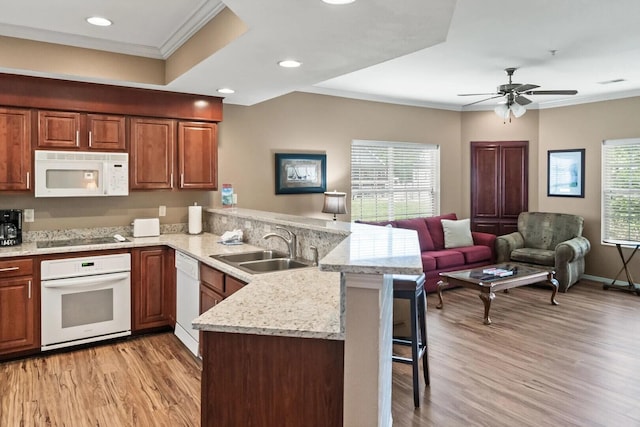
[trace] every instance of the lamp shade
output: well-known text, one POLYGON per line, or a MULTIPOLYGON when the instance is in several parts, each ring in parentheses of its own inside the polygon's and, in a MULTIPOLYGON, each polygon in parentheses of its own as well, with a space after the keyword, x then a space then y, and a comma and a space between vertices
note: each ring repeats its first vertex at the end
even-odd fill
POLYGON ((334 192, 324 192, 324 203, 322 211, 324 213, 330 213, 334 214, 334 220, 336 220, 336 214, 347 214, 346 203, 346 193, 342 192, 332 191, 334 192))

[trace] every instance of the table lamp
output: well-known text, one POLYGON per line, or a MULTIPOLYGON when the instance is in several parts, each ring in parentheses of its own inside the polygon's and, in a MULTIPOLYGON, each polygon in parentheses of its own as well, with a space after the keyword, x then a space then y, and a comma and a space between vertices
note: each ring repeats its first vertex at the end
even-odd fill
POLYGON ((347 214, 346 203, 346 193, 342 192, 338 192, 334 190, 333 192, 324 192, 324 205, 322 211, 324 213, 333 213, 333 220, 336 221, 337 219, 336 214, 347 214))

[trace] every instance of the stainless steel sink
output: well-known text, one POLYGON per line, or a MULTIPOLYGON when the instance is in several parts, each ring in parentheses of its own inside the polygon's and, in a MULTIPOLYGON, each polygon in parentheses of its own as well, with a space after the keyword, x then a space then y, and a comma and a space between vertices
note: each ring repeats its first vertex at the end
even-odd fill
POLYGON ((210 257, 226 263, 240 269, 253 274, 263 273, 309 267, 311 264, 301 260, 288 258, 287 254, 282 252, 269 250, 256 251, 233 254, 210 255, 210 257))
POLYGON ((309 267, 309 265, 305 263, 288 258, 276 258, 278 259, 260 260, 261 261, 244 262, 239 264, 239 268, 244 268, 256 272, 269 272, 292 269, 299 268, 309 267))
POLYGON ((240 253, 233 254, 213 255, 210 256, 213 258, 230 263, 238 263, 250 261, 267 260, 277 258, 286 258, 287 254, 282 252, 270 250, 265 250, 261 251, 257 251, 240 253))

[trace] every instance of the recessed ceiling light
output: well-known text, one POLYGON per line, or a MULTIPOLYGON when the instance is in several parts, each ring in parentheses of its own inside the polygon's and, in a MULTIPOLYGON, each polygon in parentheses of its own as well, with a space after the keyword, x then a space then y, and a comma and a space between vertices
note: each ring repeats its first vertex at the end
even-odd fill
POLYGON ((355 0, 321 0, 324 2, 328 4, 337 5, 342 5, 349 4, 355 2, 355 0))
POLYGON ((226 94, 232 94, 236 91, 230 88, 221 88, 217 89, 218 94, 219 93, 226 94))
POLYGON ((296 68, 301 66, 301 62, 294 60, 283 60, 279 62, 278 61, 278 65, 282 67, 289 68, 296 68))
POLYGON ((86 19, 87 22, 93 25, 98 26, 108 26, 112 25, 112 21, 102 17, 94 16, 86 19))

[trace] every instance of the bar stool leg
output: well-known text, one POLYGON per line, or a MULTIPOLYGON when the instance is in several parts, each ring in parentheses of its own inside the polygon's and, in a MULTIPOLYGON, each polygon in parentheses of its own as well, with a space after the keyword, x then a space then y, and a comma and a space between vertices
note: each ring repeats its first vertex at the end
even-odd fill
POLYGON ((420 349, 420 357, 422 357, 423 363, 423 373, 426 385, 430 384, 429 368, 428 363, 428 346, 426 328, 426 312, 427 308, 426 303, 426 294, 423 290, 420 296, 418 296, 418 311, 420 330, 420 340, 421 344, 420 349))
POLYGON ((410 298, 411 311, 411 332, 412 372, 413 383, 414 401, 414 406, 419 408, 420 404, 419 381, 419 337, 417 332, 418 324, 418 302, 414 291, 412 298, 410 298))

